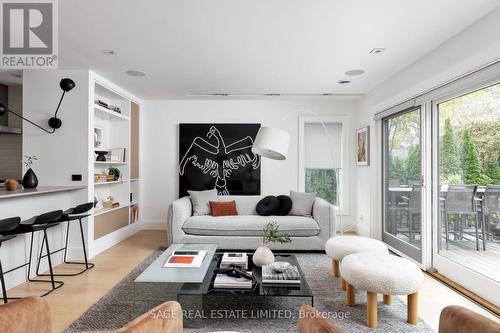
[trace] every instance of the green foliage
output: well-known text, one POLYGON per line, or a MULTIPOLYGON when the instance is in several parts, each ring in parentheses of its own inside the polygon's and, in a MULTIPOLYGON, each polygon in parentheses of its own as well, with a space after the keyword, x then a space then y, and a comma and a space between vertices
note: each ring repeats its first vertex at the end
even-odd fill
POLYGON ((324 199, 332 204, 337 204, 337 191, 336 176, 335 169, 319 169, 305 168, 305 192, 316 192, 317 196, 324 199))
MULTIPOLYGON (((479 157, 482 163, 483 169, 485 174, 494 180, 499 178, 495 174, 499 162, 500 154, 500 128, 499 121, 488 121, 486 122, 474 122, 470 127, 470 134, 474 139, 474 143, 479 157)), ((494 183, 499 184, 498 180, 494 183)))
POLYGON ((400 183, 406 183, 408 179, 407 176, 405 162, 404 160, 396 156, 390 156, 389 159, 390 159, 389 164, 390 162, 389 169, 389 179, 399 180, 400 183))
POLYGON ((458 185, 462 183, 462 176, 459 174, 456 174, 452 175, 448 175, 445 179, 441 180, 448 184, 454 185, 458 185))
POLYGON ((491 179, 483 173, 482 166, 475 148, 474 141, 471 136, 469 129, 464 129, 462 137, 462 165, 464 172, 464 178, 465 184, 472 184, 485 185, 491 183, 491 179))
POLYGON ((495 161, 493 162, 489 165, 487 171, 486 169, 486 173, 491 179, 493 184, 498 185, 500 185, 500 157, 495 161))
POLYGON ((459 156, 454 133, 450 118, 446 118, 444 126, 444 133, 441 138, 440 147, 440 170, 442 179, 448 180, 451 176, 456 177, 454 176, 459 175, 462 173, 459 156))
POLYGON ((290 236, 288 235, 280 235, 279 230, 279 224, 275 221, 271 221, 264 226, 263 231, 263 239, 261 243, 266 244, 270 242, 276 243, 277 242, 281 244, 291 242, 290 236))
POLYGON ((408 155, 406 161, 406 178, 407 182, 411 180, 415 180, 419 181, 421 178, 421 162, 420 145, 413 145, 409 147, 408 155))

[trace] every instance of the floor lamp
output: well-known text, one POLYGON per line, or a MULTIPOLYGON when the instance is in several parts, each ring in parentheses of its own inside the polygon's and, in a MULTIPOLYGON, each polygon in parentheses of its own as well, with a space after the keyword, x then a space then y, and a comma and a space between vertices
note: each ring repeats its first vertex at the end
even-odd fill
MULTIPOLYGON (((273 127, 261 127, 258 132, 252 147, 252 152, 258 155, 275 160, 285 160, 287 157, 290 139, 289 133, 281 129, 273 127)), ((333 168, 335 170, 336 182, 337 201, 339 208, 339 218, 341 235, 343 234, 343 230, 341 208, 341 195, 339 183, 340 179, 341 165, 334 165, 333 168)), ((329 147, 332 147, 332 139, 324 122, 320 121, 327 136, 329 143, 329 147)), ((332 159, 334 164, 338 163, 333 157, 332 159)), ((333 234, 337 231, 334 229, 333 234)))

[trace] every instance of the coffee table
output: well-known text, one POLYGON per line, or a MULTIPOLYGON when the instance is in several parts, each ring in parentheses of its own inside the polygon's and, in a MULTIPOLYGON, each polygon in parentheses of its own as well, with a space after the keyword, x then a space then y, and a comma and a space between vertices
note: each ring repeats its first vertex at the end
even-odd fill
POLYGON ((205 307, 225 305, 229 306, 230 302, 244 304, 251 300, 252 304, 261 303, 265 304, 283 298, 294 298, 307 300, 300 303, 307 303, 314 306, 314 297, 298 261, 294 255, 282 254, 276 256, 275 261, 285 261, 298 267, 301 278, 301 283, 296 285, 270 285, 262 283, 261 268, 254 265, 252 259, 252 254, 248 254, 249 265, 248 269, 255 277, 252 289, 217 289, 212 286, 216 275, 215 269, 219 267, 224 252, 217 252, 217 244, 173 244, 165 251, 134 280, 134 312, 141 313, 147 311, 152 307, 169 300, 176 299, 188 315, 184 320, 186 327, 198 327, 207 315, 205 307), (164 268, 163 265, 171 254, 177 250, 207 250, 208 252, 200 268, 164 268), (189 313, 193 315, 190 319, 189 313))
POLYGON ((266 303, 271 299, 286 298, 294 298, 305 299, 308 301, 300 303, 307 303, 314 307, 314 297, 303 272, 297 259, 294 255, 288 255, 284 254, 276 256, 275 261, 283 261, 288 262, 298 268, 301 278, 301 283, 296 285, 271 285, 262 283, 261 268, 254 265, 252 259, 252 255, 248 254, 249 260, 249 269, 255 278, 252 289, 218 289, 213 287, 213 283, 216 275, 214 271, 219 265, 224 253, 215 253, 211 261, 206 275, 201 283, 184 283, 177 294, 177 299, 185 312, 191 313, 194 318, 185 318, 185 324, 189 327, 197 327, 200 321, 197 315, 208 316, 205 305, 211 303, 211 299, 218 298, 220 302, 224 305, 226 298, 228 301, 244 303, 251 299, 253 303, 259 302, 266 303))

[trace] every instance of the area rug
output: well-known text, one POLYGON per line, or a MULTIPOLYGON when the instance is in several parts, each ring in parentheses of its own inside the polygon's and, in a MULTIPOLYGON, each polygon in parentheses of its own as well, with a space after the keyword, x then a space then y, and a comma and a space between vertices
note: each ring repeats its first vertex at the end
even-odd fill
MULTIPOLYGON (((380 301, 378 307, 378 328, 374 330, 366 327, 366 295, 361 291, 356 293, 356 307, 346 307, 345 292, 339 288, 339 279, 331 277, 331 260, 326 255, 318 253, 296 254, 314 295, 314 306, 346 333, 373 332, 414 332, 425 333, 434 331, 421 319, 417 325, 411 325, 406 322, 407 306, 395 296, 391 305, 385 305, 380 301)), ((203 304, 205 312, 205 307, 216 311, 208 310, 201 322, 202 328, 186 328, 184 332, 195 333, 235 330, 243 333, 250 332, 266 333, 287 332, 296 332, 298 311, 302 301, 292 298, 270 298, 264 301, 252 299, 243 300, 240 298, 222 297, 219 299, 211 300, 212 304, 203 304), (241 311, 230 313, 231 309, 245 309, 241 311)), ((120 328, 133 319, 141 312, 145 312, 156 304, 160 304, 163 301, 176 300, 176 284, 160 293, 154 291, 149 295, 142 290, 138 292, 133 281, 163 251, 157 250, 134 269, 107 294, 91 307, 64 332, 67 333, 94 330, 108 330, 120 328)))

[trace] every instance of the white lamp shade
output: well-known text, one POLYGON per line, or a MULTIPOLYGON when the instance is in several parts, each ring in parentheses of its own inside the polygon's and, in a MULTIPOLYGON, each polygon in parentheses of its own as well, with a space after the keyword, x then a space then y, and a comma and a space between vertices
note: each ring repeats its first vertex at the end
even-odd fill
POLYGON ((261 127, 258 132, 253 145, 252 150, 253 153, 264 157, 276 160, 285 160, 287 156, 290 139, 290 135, 285 131, 278 128, 268 127, 261 127))

